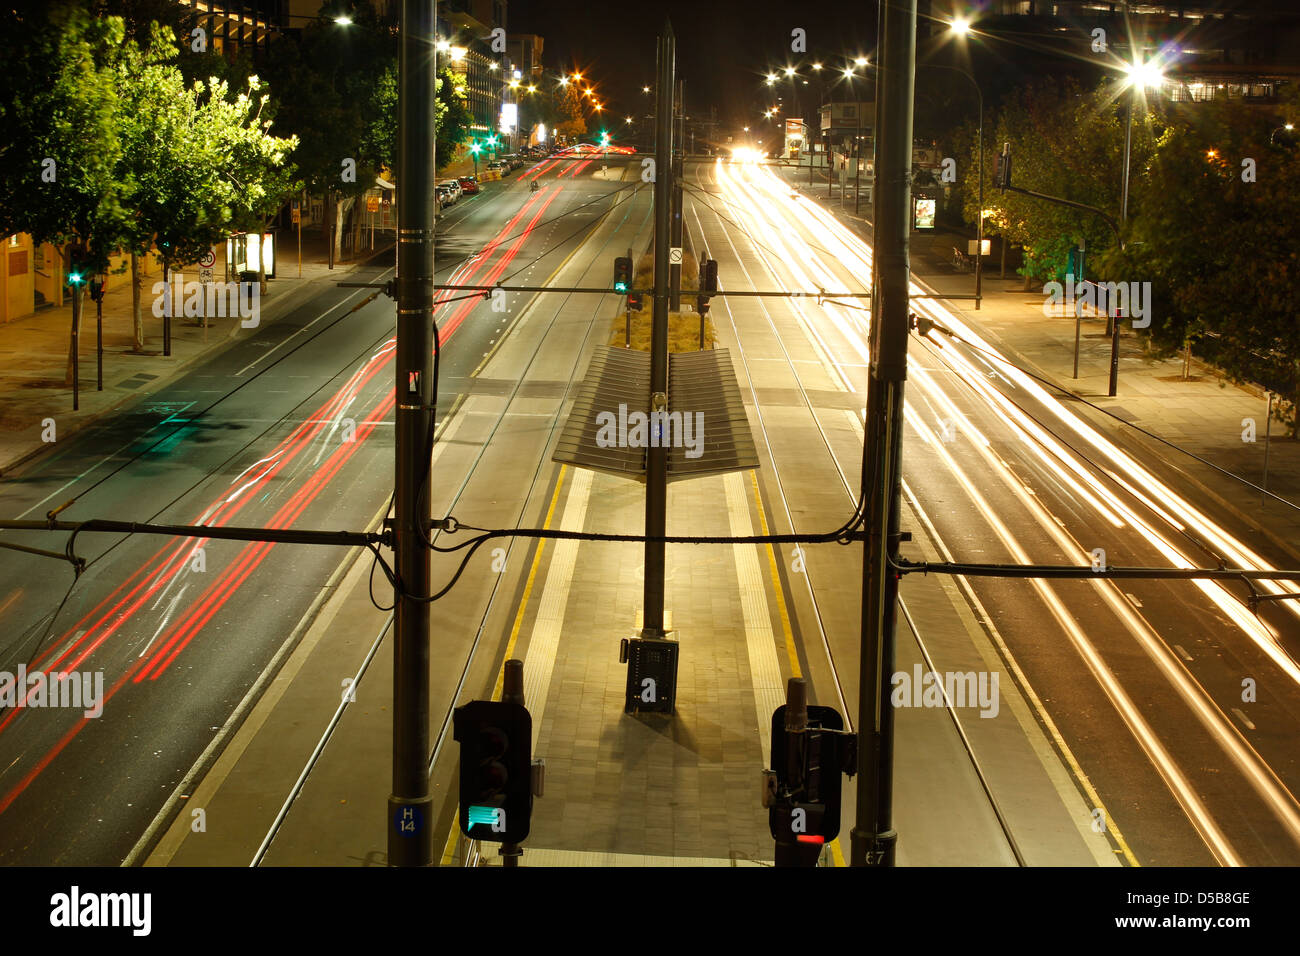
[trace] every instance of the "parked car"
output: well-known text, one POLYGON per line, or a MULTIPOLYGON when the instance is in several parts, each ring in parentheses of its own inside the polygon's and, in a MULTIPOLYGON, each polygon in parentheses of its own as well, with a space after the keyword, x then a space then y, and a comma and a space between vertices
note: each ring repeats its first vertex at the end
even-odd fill
POLYGON ((486 169, 503 175, 505 170, 503 163, 497 159, 487 164, 486 169))
POLYGON ((455 200, 459 200, 464 193, 457 179, 448 179, 440 182, 438 185, 446 187, 452 194, 455 200))
POLYGON ((472 195, 480 193, 480 187, 475 176, 466 176, 460 177, 458 181, 464 193, 472 195))
POLYGON ((436 197, 440 208, 455 204, 455 197, 450 188, 442 184, 436 185, 436 197))

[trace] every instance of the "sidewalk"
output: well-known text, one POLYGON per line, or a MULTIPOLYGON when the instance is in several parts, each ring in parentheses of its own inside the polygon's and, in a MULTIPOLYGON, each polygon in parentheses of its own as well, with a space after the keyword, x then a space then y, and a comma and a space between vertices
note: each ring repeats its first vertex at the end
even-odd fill
MULTIPOLYGON (((1121 335, 1117 396, 1108 397, 1111 344, 1102 318, 1083 317, 1078 380, 1073 378, 1075 322, 1072 315, 1044 315, 1045 294, 1024 290, 1025 280, 1009 268, 1006 278, 1000 278, 997 248, 984 262, 981 309, 968 299, 945 300, 942 304, 979 328, 995 346, 1024 369, 1255 485, 1263 484, 1266 442, 1267 396, 1261 388, 1228 384, 1214 369, 1193 358, 1190 377, 1184 380, 1182 356, 1158 360, 1147 353, 1138 334, 1126 328, 1121 335), (1256 440, 1242 440, 1252 421, 1256 440)), ((1077 413, 1111 440, 1148 463, 1162 462, 1167 477, 1232 515, 1294 566, 1300 566, 1300 509, 1267 497, 1244 484, 1080 402, 1072 403, 1077 413)), ((941 228, 931 232, 912 232, 910 261, 914 276, 938 294, 974 294, 974 272, 959 272, 953 264, 953 247, 965 250, 969 236, 941 228)), ((1273 421, 1268 449, 1267 490, 1300 506, 1300 443, 1286 436, 1284 427, 1273 421)), ((860 217, 852 214, 853 190, 850 184, 847 203, 840 205, 839 189, 828 204, 824 179, 809 194, 870 241, 870 209, 864 190, 860 217)))
MULTIPOLYGON (((71 302, 0 325, 0 469, 1 475, 41 450, 52 419, 55 439, 64 439, 131 402, 158 391, 200 360, 227 346, 240 331, 252 336, 256 331, 242 329, 239 317, 211 318, 204 328, 197 319, 174 316, 171 321, 171 356, 163 356, 163 319, 153 316, 153 285, 162 280, 161 268, 143 276, 141 302, 145 333, 145 350, 133 352, 130 282, 106 292, 103 304, 103 389, 97 391, 96 303, 84 297, 79 348, 79 410, 73 412, 73 388, 65 383, 72 317, 71 302)), ((362 259, 345 262, 328 269, 326 243, 310 231, 303 231, 301 274, 299 278, 296 235, 280 252, 278 277, 267 282, 267 294, 262 298, 259 327, 273 323, 318 290, 345 277, 362 259)), ((187 281, 198 278, 194 273, 184 275, 187 281)))

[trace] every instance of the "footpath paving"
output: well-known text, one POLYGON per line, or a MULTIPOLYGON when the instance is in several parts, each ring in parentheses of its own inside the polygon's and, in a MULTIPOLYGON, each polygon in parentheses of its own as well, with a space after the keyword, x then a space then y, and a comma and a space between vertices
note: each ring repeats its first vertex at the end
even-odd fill
MULTIPOLYGON (((97 388, 96 304, 85 296, 79 347, 79 410, 73 411, 73 391, 67 372, 72 304, 48 308, 0 326, 0 472, 0 476, 43 449, 51 435, 60 441, 130 404, 159 390, 211 354, 227 346, 242 329, 240 317, 210 318, 205 324, 194 318, 172 317, 170 356, 163 355, 163 319, 153 316, 153 285, 163 280, 160 267, 144 275, 141 302, 145 333, 144 350, 134 351, 131 291, 129 282, 106 292, 103 304, 103 390, 97 388)), ((281 250, 278 276, 267 283, 267 294, 260 299, 259 325, 271 325, 319 290, 345 277, 362 259, 341 262, 329 269, 326 243, 304 232, 301 275, 298 266, 296 241, 281 250)), ((197 273, 188 273, 185 281, 197 279, 197 273)))
MULTIPOLYGON (((997 255, 990 255, 984 263, 980 309, 970 300, 944 300, 944 305, 981 330, 989 340, 1021 367, 1109 412, 1109 416, 1081 402, 1072 403, 1077 412, 1111 440, 1155 465, 1178 485, 1237 520, 1248 540, 1270 549, 1272 558, 1300 568, 1300 444, 1276 419, 1268 426, 1268 395, 1260 388, 1229 383, 1213 368, 1194 358, 1186 376, 1183 357, 1157 358, 1146 349, 1139 334, 1126 328, 1121 336, 1117 395, 1108 397, 1111 346, 1103 317, 1083 317, 1078 378, 1073 377, 1075 324, 1073 314, 1044 314, 1045 295, 1036 289, 1026 291, 1024 279, 1010 271, 1003 279, 997 255), (1112 415, 1153 434, 1156 439, 1116 420, 1112 415), (1250 487, 1246 482, 1265 487, 1276 499, 1250 487), (1208 465, 1174 449, 1171 445, 1202 458, 1208 465)), ((954 263, 953 247, 966 251, 968 236, 945 230, 912 233, 911 264, 915 277, 939 294, 974 294, 974 271, 960 271, 954 263)), ((790 178, 866 238, 870 238, 870 206, 864 193, 860 215, 853 215, 853 189, 842 203, 838 186, 829 202, 824 179, 808 191, 805 178, 790 178)))
MULTIPOLYGON (((641 551, 636 544, 519 541, 497 559, 474 559, 462 584, 434 608, 433 731, 437 736, 445 703, 497 696, 502 659, 524 659, 526 700, 533 715, 534 753, 547 759, 546 795, 536 803, 523 866, 771 866, 774 847, 759 798, 759 771, 768 764, 770 719, 790 676, 808 676, 817 702, 836 704, 834 685, 807 590, 772 548, 755 546, 669 546, 668 625, 682 643, 675 717, 623 713, 624 667, 618 663, 618 639, 636 633, 641 603, 641 551), (476 631, 479 651, 468 666, 455 650, 458 637, 476 631)), ((383 865, 386 859, 385 809, 391 775, 392 637, 367 597, 370 562, 360 555, 341 572, 316 619, 209 767, 183 783, 172 799, 179 814, 161 827, 145 865, 383 865), (355 698, 339 694, 340 677, 353 675, 355 698), (207 829, 194 828, 196 808, 205 810, 207 829)), ((643 526, 644 486, 634 480, 550 464, 551 447, 593 346, 605 342, 610 304, 548 299, 531 304, 477 374, 434 448, 435 513, 444 514, 455 488, 465 486, 453 513, 484 525, 630 531, 643 526)), ((982 755, 983 781, 963 744, 954 717, 942 709, 902 708, 897 715, 896 824, 902 865, 1015 865, 1015 852, 998 817, 1010 823, 1018 851, 1029 864, 1114 865, 1116 850, 1088 828, 1089 808, 1009 679, 997 719, 962 719, 982 755)), ((670 527, 707 535, 749 535, 790 530, 772 492, 773 453, 781 456, 801 530, 843 516, 838 497, 816 506, 829 456, 800 471, 794 434, 781 450, 766 449, 760 470, 674 483, 669 490, 670 527)), ((900 641, 898 668, 929 665, 942 670, 1001 668, 995 648, 960 596, 943 582, 928 579, 915 594, 916 626, 937 642, 900 641)), ((601 224, 588 244, 545 281, 568 286, 604 280, 608 250, 645 240, 647 193, 601 224)), ((455 745, 447 735, 433 771, 438 860, 454 866, 470 856, 452 823, 456 804, 455 745)), ((819 605, 851 608, 859 600, 861 548, 849 548, 817 584, 819 605)), ((846 785, 841 839, 822 854, 825 864, 842 864, 852 823, 853 789, 846 785)), ((454 563, 438 555, 434 576, 446 581, 454 563)), ((840 660, 850 701, 854 661, 840 660)), ((742 323, 742 336, 761 327, 757 311, 742 323)), ((500 865, 493 846, 484 846, 483 863, 500 865)), ((844 427, 845 441, 861 447, 861 433, 844 427)), ((766 372, 759 391, 781 390, 766 372)))

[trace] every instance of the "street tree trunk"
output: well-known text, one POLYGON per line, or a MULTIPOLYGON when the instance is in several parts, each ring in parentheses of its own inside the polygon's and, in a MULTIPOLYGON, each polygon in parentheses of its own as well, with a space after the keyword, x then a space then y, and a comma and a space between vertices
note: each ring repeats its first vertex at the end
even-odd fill
POLYGON ((132 297, 132 311, 133 351, 141 353, 144 349, 144 332, 143 315, 141 306, 142 286, 142 276, 140 272, 138 255, 133 251, 130 256, 132 297))
MULTIPOLYGON (((69 293, 73 300, 72 321, 70 329, 69 349, 65 374, 65 385, 71 386, 73 382, 74 357, 79 334, 80 311, 80 296, 81 284, 75 284, 69 289, 69 293)), ((64 272, 65 277, 71 270, 71 254, 72 248, 70 244, 63 252, 64 272)))

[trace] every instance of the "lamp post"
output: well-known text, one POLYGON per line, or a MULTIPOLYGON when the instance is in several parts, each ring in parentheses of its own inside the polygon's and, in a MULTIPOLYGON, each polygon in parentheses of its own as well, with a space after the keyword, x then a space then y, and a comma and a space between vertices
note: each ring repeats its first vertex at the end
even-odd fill
MULTIPOLYGON (((977 81, 968 71, 959 68, 938 64, 916 64, 921 68, 931 68, 948 70, 959 74, 969 80, 976 93, 978 101, 978 196, 975 303, 975 309, 979 310, 981 306, 982 286, 984 191, 983 104, 982 92, 977 81)), ((959 20, 954 23, 953 28, 954 32, 963 33, 967 31, 958 29, 957 24, 963 22, 959 20)))
POLYGON ((1163 82, 1164 78, 1157 62, 1153 60, 1143 62, 1139 59, 1124 68, 1131 94, 1126 98, 1125 109, 1125 138, 1120 217, 1121 226, 1126 223, 1130 180, 1133 101, 1140 89, 1150 86, 1158 89, 1163 82))

